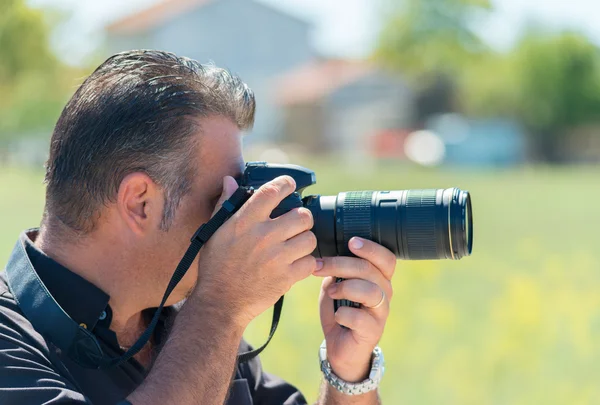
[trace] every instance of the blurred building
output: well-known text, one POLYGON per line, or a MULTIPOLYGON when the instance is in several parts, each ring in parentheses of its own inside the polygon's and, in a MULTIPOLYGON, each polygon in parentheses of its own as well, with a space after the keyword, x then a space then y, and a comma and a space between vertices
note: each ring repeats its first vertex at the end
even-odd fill
POLYGON ((341 60, 316 60, 283 75, 276 80, 277 100, 284 112, 284 140, 288 142, 298 142, 313 151, 327 152, 364 151, 370 150, 379 142, 375 141, 400 128, 409 128, 413 125, 414 107, 414 96, 406 83, 398 77, 390 75, 365 62, 341 60))
POLYGON ((217 66, 224 67, 239 75, 255 91, 258 105, 255 125, 251 142, 276 140, 281 132, 281 110, 276 104, 272 86, 272 78, 315 59, 315 54, 309 39, 311 25, 300 19, 254 0, 165 0, 145 10, 117 21, 106 27, 108 52, 112 53, 134 49, 157 49, 169 51, 198 60, 203 63, 214 62, 217 66))
POLYGON ((406 154, 406 141, 415 128, 430 131, 411 138, 412 149, 426 161, 465 165, 509 165, 523 161, 526 148, 524 133, 513 121, 496 120, 465 122, 452 115, 440 115, 430 119, 424 129, 418 109, 423 103, 402 77, 388 73, 367 62, 322 58, 314 49, 310 39, 311 24, 256 0, 164 0, 144 10, 116 21, 106 27, 108 52, 113 53, 133 49, 159 49, 190 57, 204 63, 212 62, 237 74, 255 91, 257 99, 257 114, 253 135, 246 140, 250 147, 279 148, 282 144, 292 145, 287 150, 340 154, 355 162, 358 157, 365 165, 369 158, 384 159, 413 159, 406 154), (438 135, 443 143, 434 140, 438 135))
POLYGON ((527 158, 527 139, 525 131, 520 124, 513 120, 500 118, 492 119, 467 119, 457 114, 444 114, 431 117, 427 122, 427 129, 438 135, 445 145, 445 153, 444 162, 452 165, 479 166, 494 166, 498 167, 509 166, 525 162, 527 158))

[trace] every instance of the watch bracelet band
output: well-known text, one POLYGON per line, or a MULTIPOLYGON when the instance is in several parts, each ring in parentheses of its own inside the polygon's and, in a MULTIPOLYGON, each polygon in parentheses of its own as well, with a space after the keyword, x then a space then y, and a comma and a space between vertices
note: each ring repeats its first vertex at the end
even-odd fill
POLYGON ((345 381, 336 375, 333 371, 329 362, 326 357, 326 351, 325 340, 320 349, 320 365, 325 379, 329 384, 340 392, 346 395, 360 395, 374 390, 378 388, 384 372, 384 360, 382 351, 378 346, 373 350, 371 369, 368 378, 361 382, 353 383, 345 381))

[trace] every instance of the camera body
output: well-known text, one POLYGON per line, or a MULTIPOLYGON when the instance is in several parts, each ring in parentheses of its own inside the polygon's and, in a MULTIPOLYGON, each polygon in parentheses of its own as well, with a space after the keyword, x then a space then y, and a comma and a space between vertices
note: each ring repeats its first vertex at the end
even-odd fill
POLYGON ((292 209, 302 207, 303 203, 301 193, 308 187, 316 183, 316 176, 314 172, 309 169, 297 165, 277 164, 270 164, 266 162, 247 162, 242 178, 239 181, 240 186, 251 187, 255 189, 259 188, 264 184, 280 176, 286 175, 292 177, 296 183, 296 191, 284 199, 271 215, 271 218, 275 218, 284 214, 292 209))

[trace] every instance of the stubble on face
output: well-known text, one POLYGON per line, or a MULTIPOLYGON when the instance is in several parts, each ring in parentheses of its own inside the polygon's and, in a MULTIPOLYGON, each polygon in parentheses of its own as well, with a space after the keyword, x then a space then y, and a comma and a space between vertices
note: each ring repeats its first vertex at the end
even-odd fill
MULTIPOLYGON (((196 172, 190 193, 183 198, 177 210, 173 224, 167 232, 162 231, 156 248, 161 252, 159 256, 163 257, 159 271, 163 275, 160 285, 163 293, 179 262, 190 244, 190 237, 201 225, 209 220, 222 191, 223 177, 228 176, 236 177, 240 175, 243 169, 242 144, 240 131, 235 124, 225 117, 207 117, 199 120, 199 126, 196 156, 197 160, 196 172)), ((196 257, 186 274, 174 291, 167 304, 173 304, 190 296, 196 285, 198 277, 198 257, 196 257)))

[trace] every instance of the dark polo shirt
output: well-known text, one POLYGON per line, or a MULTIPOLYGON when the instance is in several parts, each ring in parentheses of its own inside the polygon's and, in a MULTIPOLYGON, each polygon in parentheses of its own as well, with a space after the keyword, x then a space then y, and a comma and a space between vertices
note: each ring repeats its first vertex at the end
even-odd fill
MULTIPOLYGON (((148 371, 134 358, 119 366, 103 370, 84 368, 75 363, 46 337, 37 332, 20 309, 8 285, 6 274, 0 272, 0 405, 77 404, 118 404, 140 385, 148 371)), ((97 338, 104 352, 112 357, 117 357, 123 354, 118 344, 115 333, 110 329, 112 312, 108 304, 110 296, 95 286, 50 258, 32 244, 36 230, 30 230, 22 234, 12 254, 19 260, 27 260, 27 265, 32 267, 55 300, 71 318, 80 324, 84 323, 97 338)), ((237 366, 227 405, 294 405, 307 404, 298 390, 286 382, 263 371, 259 358, 237 366)), ((169 327, 178 310, 177 306, 164 308, 154 335, 158 350, 168 334, 169 327)), ((239 351, 247 351, 251 347, 242 340, 239 351)))

